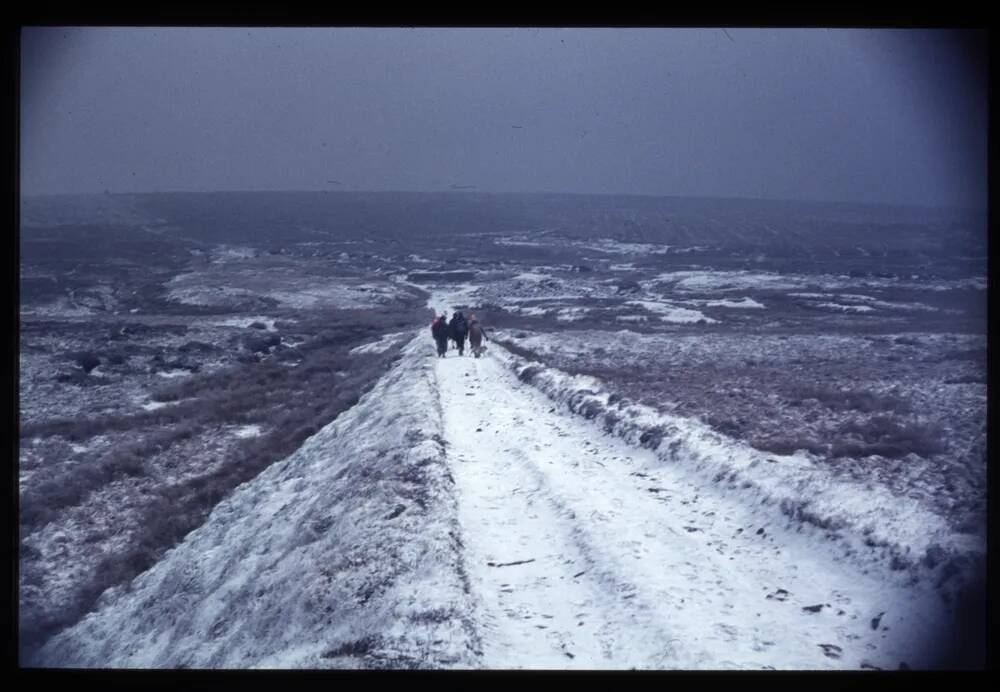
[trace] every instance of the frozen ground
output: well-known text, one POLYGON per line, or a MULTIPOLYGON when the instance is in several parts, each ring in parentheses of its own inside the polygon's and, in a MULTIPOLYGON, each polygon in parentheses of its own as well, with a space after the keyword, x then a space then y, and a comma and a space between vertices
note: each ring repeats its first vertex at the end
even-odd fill
POLYGON ((404 350, 404 358, 356 408, 312 437, 293 455, 242 486, 177 547, 127 588, 105 592, 96 611, 52 639, 36 659, 40 665, 83 667, 343 667, 775 669, 920 668, 939 665, 940 633, 950 626, 944 604, 928 586, 902 583, 885 564, 863 566, 797 523, 781 521, 779 513, 741 503, 682 464, 667 465, 652 451, 638 448, 565 411, 516 376, 515 358, 494 347, 485 359, 434 357, 422 332, 404 350))
POLYGON ((976 219, 921 212, 808 208, 672 200, 532 196, 233 194, 50 199, 23 205, 20 326, 20 626, 22 659, 53 666, 336 667, 881 668, 977 665, 985 540, 985 239, 976 219), (495 337, 485 359, 433 358, 428 308, 475 312, 495 337))

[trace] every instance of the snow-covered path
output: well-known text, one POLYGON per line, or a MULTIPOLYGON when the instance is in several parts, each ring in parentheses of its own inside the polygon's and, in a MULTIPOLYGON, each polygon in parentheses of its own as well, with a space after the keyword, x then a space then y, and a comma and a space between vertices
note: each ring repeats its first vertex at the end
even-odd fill
MULTIPOLYGON (((29 664, 51 667, 341 668, 345 667, 533 669, 786 669, 935 667, 946 628, 940 601, 923 586, 908 586, 885 565, 849 561, 832 542, 735 492, 728 495, 693 470, 610 434, 516 377, 508 353, 493 343, 484 358, 436 357, 428 330, 422 328, 402 349, 398 363, 354 406, 218 504, 206 521, 132 582, 105 591, 94 611, 47 642, 29 664)), ((467 298, 468 288, 431 295, 431 307, 453 306, 467 298)), ((364 347, 384 348, 384 338, 364 347)), ((717 445, 712 454, 732 453, 717 445)))
POLYGON ((557 411, 548 397, 521 382, 490 354, 479 360, 452 351, 436 363, 448 457, 455 483, 459 517, 483 654, 483 668, 756 668, 803 669, 920 666, 931 653, 927 633, 935 631, 935 609, 926 607, 920 596, 842 562, 822 545, 783 527, 764 525, 746 509, 659 461, 652 453, 606 435, 586 420, 557 411))

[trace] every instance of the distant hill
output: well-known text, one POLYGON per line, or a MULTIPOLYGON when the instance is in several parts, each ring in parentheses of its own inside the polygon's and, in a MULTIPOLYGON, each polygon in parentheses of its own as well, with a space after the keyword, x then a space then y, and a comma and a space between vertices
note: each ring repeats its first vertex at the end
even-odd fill
POLYGON ((22 231, 35 227, 70 225, 156 226, 164 233, 211 242, 259 245, 340 240, 369 240, 393 243, 433 241, 445 246, 447 239, 545 233, 548 238, 608 238, 624 242, 661 243, 677 246, 710 246, 718 255, 835 261, 841 257, 877 257, 889 262, 981 262, 985 269, 986 217, 958 210, 821 203, 607 195, 374 192, 188 192, 40 197, 22 198, 22 231))

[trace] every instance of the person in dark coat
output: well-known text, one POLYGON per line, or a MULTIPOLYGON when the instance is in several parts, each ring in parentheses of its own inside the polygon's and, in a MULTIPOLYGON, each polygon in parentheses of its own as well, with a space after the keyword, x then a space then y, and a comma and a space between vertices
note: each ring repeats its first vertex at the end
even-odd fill
POLYGON ((485 329, 476 317, 476 315, 472 314, 469 321, 468 332, 470 347, 475 357, 479 358, 484 350, 482 343, 484 339, 488 340, 487 334, 485 329))
POLYGON ((445 313, 433 320, 431 327, 433 337, 436 343, 438 357, 446 357, 446 353, 448 348, 448 341, 450 330, 445 313))
POLYGON ((454 340, 460 356, 464 354, 465 339, 468 331, 468 324, 463 314, 459 311, 454 314, 450 323, 450 337, 454 340))

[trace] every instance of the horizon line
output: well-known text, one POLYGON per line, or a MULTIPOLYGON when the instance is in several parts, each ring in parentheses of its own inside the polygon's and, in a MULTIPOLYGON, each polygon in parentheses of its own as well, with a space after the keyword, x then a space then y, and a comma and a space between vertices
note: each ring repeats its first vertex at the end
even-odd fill
POLYGON ((772 197, 756 197, 716 195, 631 193, 617 192, 537 191, 497 191, 474 189, 461 189, 447 188, 435 190, 374 189, 340 189, 316 188, 316 189, 190 189, 147 191, 112 191, 19 193, 19 199, 65 197, 144 195, 173 194, 277 194, 286 193, 341 194, 397 194, 523 196, 533 195, 544 196, 573 196, 664 199, 707 200, 750 202, 777 202, 828 205, 923 209, 970 211, 976 212, 987 211, 989 206, 972 206, 956 204, 919 204, 910 202, 815 199, 772 197))

